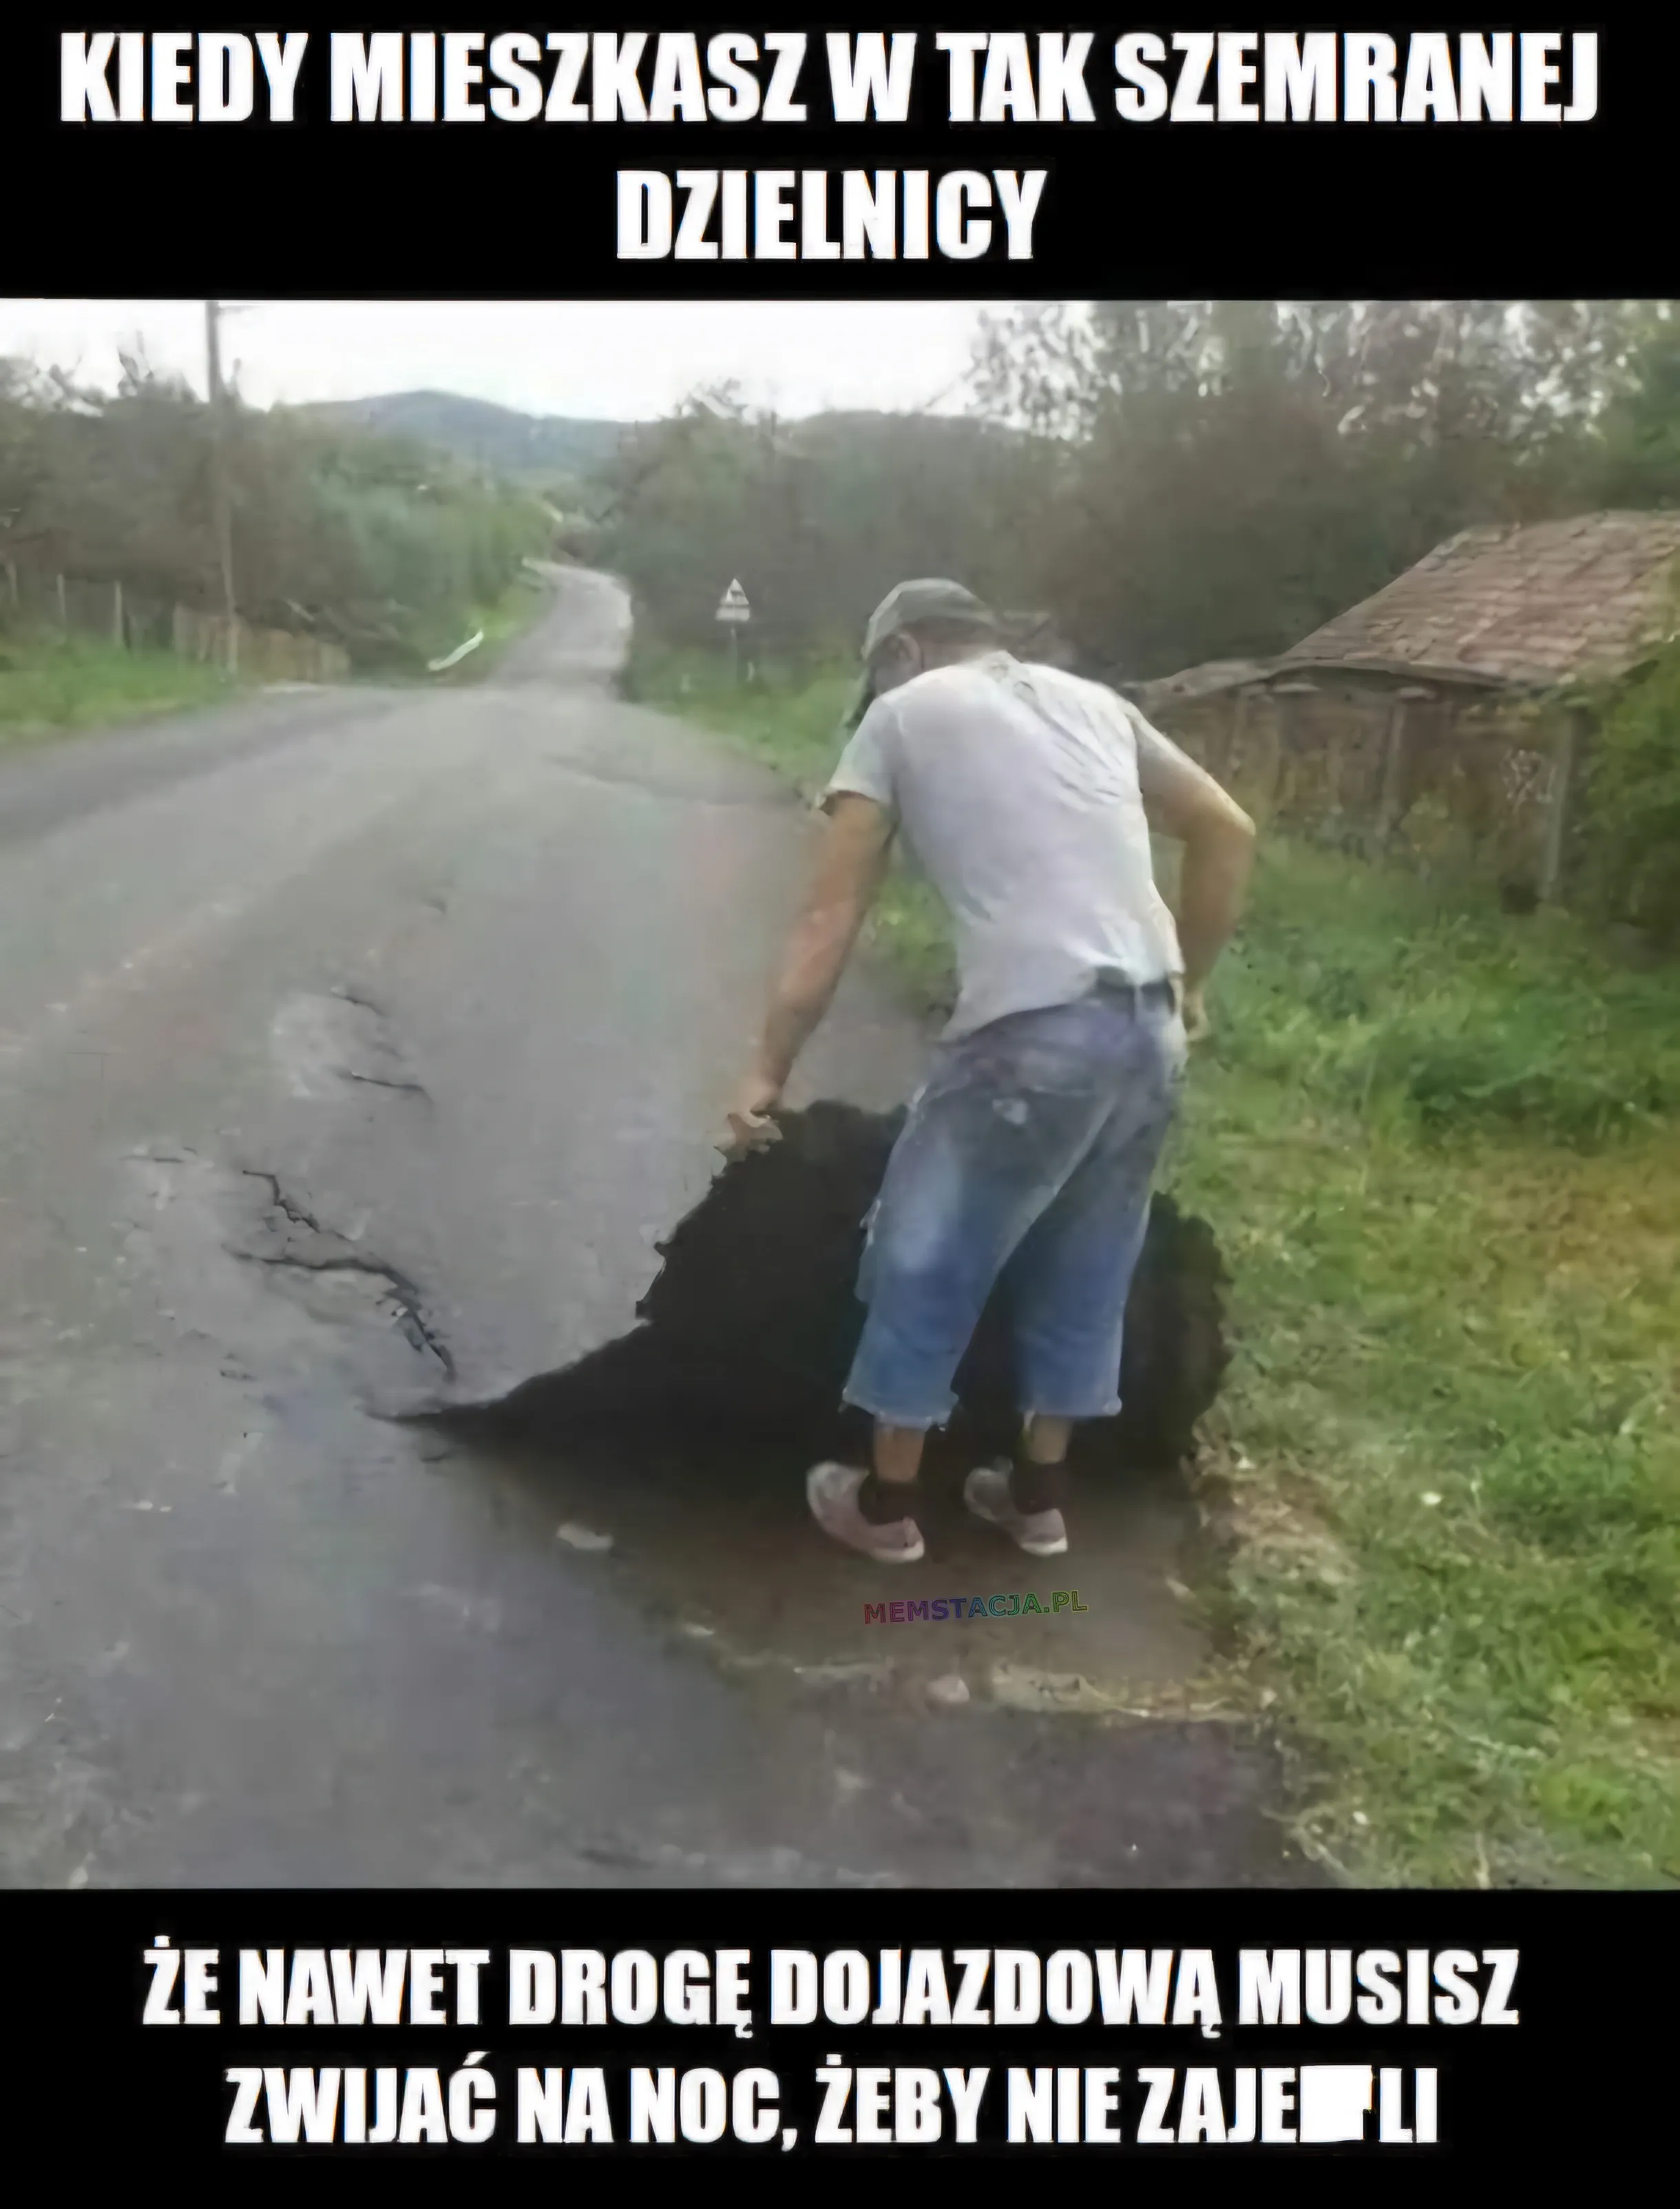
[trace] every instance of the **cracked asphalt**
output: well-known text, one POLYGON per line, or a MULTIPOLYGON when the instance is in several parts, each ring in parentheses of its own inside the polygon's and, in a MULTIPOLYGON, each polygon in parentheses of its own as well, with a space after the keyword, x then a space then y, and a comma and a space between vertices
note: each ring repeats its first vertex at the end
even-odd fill
MULTIPOLYGON (((480 685, 274 692, 175 723, 87 735, 0 760, 0 1877, 9 1886, 1300 1883, 1280 1837, 1273 1759, 1219 1718, 1124 1718, 1123 1695, 1055 1708, 1058 1682, 1103 1665, 1016 1641, 856 1645, 866 1567, 826 1553, 801 1519, 799 1467, 732 1491, 620 1454, 497 1460, 397 1415, 496 1395, 623 1334, 658 1262, 652 1247, 707 1187, 719 1109, 749 1036, 802 857, 798 813, 778 784, 702 736, 612 695, 629 616, 607 579, 557 572, 552 611, 480 685)), ((1081 1582, 1103 1664, 1170 1700, 1202 1655, 1169 1592, 1185 1515, 1171 1497, 1111 1501, 1081 1582)), ((863 971, 850 981, 793 1097, 900 1102, 925 1040, 885 983, 863 971)), ((1027 1583, 992 1558, 992 1585, 1027 1583)))

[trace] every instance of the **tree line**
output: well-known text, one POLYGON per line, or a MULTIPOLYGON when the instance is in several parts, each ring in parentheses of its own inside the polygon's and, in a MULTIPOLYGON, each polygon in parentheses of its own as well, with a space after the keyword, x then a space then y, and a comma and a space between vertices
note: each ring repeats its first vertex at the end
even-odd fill
POLYGON ((1027 523, 1023 552, 1040 587, 1087 648, 1146 678, 1213 658, 1267 657, 1381 587, 1460 527, 1619 506, 1649 507, 1680 498, 1680 328, 1662 302, 1107 303, 1083 314, 1028 310, 991 322, 983 339, 982 391, 991 408, 1046 436, 1057 463, 1027 523))
POLYGON ((589 495, 596 521, 589 554, 623 576, 634 589, 642 624, 663 644, 700 647, 717 641, 716 607, 725 587, 738 576, 751 602, 753 648, 786 663, 852 650, 868 612, 894 580, 909 574, 958 572, 1006 606, 1017 602, 1025 575, 1007 518, 1028 502, 1037 440, 979 417, 833 413, 792 422, 750 410, 729 388, 695 395, 665 418, 633 429, 593 478, 589 495))
MULTIPOLYGON (((314 631, 343 642, 360 665, 404 662, 458 641, 473 608, 494 601, 515 578, 524 557, 547 549, 550 523, 534 498, 415 442, 277 410, 256 411, 234 400, 226 408, 224 430, 237 599, 241 617, 256 625, 314 631)), ((0 359, 0 559, 23 574, 119 583, 139 600, 219 610, 222 592, 212 515, 212 412, 184 383, 156 375, 142 357, 129 356, 115 393, 84 389, 65 373, 0 359)))
MULTIPOLYGON (((906 575, 952 573, 1005 608, 1048 613, 1084 665, 1118 679, 1153 679, 1208 659, 1268 658, 1385 585, 1460 527, 1680 502, 1680 319, 1671 302, 1177 302, 1018 307, 985 320, 972 365, 971 412, 959 417, 828 416, 791 424, 747 409, 732 392, 706 394, 629 436, 597 478, 594 555, 625 575, 657 640, 692 647, 715 643, 717 595, 738 575, 751 598, 759 655, 792 664, 853 651, 870 607, 906 575)), ((1598 881, 1629 911, 1680 906, 1680 672, 1667 662, 1608 708, 1595 764, 1598 881)))
POLYGON ((950 571, 1010 607, 1050 611, 1088 660, 1144 680, 1209 659, 1268 656, 1368 595, 1465 525, 1680 500, 1680 326, 1665 302, 1132 303, 1016 310, 986 320, 973 366, 974 410, 961 416, 830 415, 793 424, 750 411, 732 392, 704 394, 629 436, 595 479, 599 554, 624 573, 665 640, 696 645, 711 637, 717 595, 733 575, 746 582, 765 648, 800 656, 853 641, 872 603, 905 574, 950 571))

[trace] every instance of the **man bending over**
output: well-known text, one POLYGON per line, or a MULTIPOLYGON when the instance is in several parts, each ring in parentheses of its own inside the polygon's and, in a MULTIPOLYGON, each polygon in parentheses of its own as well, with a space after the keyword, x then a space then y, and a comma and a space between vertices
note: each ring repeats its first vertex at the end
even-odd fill
POLYGON ((988 609, 955 582, 903 582, 877 608, 864 640, 864 678, 852 737, 824 797, 825 832, 755 1057, 729 1114, 735 1142, 750 1147, 776 1139, 773 1116, 798 1054, 827 1010, 901 833, 952 915, 960 990, 930 1078, 913 1099, 870 1221, 858 1291, 868 1312, 845 1397, 875 1419, 872 1469, 822 1464, 807 1476, 812 1514, 833 1538, 883 1562, 921 1558, 916 1486, 926 1434, 954 1410, 952 1380, 1006 1264, 1023 1436, 1015 1461, 970 1472, 966 1505, 1036 1557, 1066 1550, 1062 1472, 1073 1423, 1117 1414, 1123 1315, 1147 1223, 1151 1184, 1176 1106, 1189 1042, 1205 1032, 1204 986, 1236 924, 1253 861, 1254 823, 1217 784, 1110 689, 1008 653, 988 609), (1152 828, 1184 847, 1177 923, 1153 879, 1152 828))

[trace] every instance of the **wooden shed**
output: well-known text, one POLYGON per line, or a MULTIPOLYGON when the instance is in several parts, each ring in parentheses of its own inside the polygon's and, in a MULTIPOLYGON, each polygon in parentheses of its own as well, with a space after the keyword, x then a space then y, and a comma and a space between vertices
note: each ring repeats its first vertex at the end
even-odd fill
POLYGON ((1674 571, 1680 557, 1680 511, 1596 513, 1539 524, 1472 528, 1453 537, 1388 586, 1267 663, 1217 662, 1131 689, 1143 712, 1268 813, 1336 842, 1380 851, 1424 812, 1547 896, 1557 890, 1581 749, 1591 735, 1581 698, 1589 689, 1625 679, 1680 630, 1674 571))

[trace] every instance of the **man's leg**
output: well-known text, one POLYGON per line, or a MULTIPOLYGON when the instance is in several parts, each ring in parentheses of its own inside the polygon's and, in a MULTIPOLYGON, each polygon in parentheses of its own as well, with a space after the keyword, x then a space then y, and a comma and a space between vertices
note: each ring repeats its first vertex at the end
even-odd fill
POLYGON ((1030 1553, 1051 1556, 1065 1549, 1063 1467, 1074 1424, 1117 1413, 1125 1308, 1147 1227, 1151 1188, 1176 1103, 1177 1064, 1170 1037, 1147 1018, 1138 1020, 1120 1097, 1090 1149, 1023 1239, 1011 1269, 1017 1372, 1024 1416, 1021 1450, 1004 1480, 1002 1468, 984 1468, 972 1475, 966 1492, 972 1509, 998 1525, 1030 1553))
POLYGON ((1000 1272, 1100 1125, 1105 1100, 1093 1086, 1027 1092, 1011 1086, 1009 1038, 990 1036, 971 1050, 959 1047, 914 1108, 891 1158, 870 1233, 859 1288, 869 1310, 845 1396, 875 1418, 874 1464, 867 1478, 837 1466, 817 1467, 807 1481, 813 1512, 835 1538, 877 1556, 922 1552, 912 1515, 926 1431, 946 1422, 954 1406, 951 1382, 1000 1272))
POLYGON ((1021 1453, 1012 1472, 1011 1487, 1017 1507, 1027 1514, 1059 1508, 1063 1502, 1062 1472, 1070 1442, 1073 1423, 1070 1419, 1029 1414, 1023 1422, 1021 1453))
POLYGON ((919 1471, 925 1442, 925 1430, 897 1426, 877 1419, 874 1427, 872 1469, 859 1490, 858 1501, 863 1515, 875 1524, 892 1524, 908 1515, 908 1499, 919 1471))
POLYGON ((1046 1556, 1062 1554, 1068 1545, 1063 1505, 1062 1468, 1069 1442, 1072 1422, 1029 1416, 1023 1423, 1021 1452, 1013 1461, 973 1468, 965 1483, 964 1499, 972 1513, 1003 1531, 1027 1554, 1046 1556))

